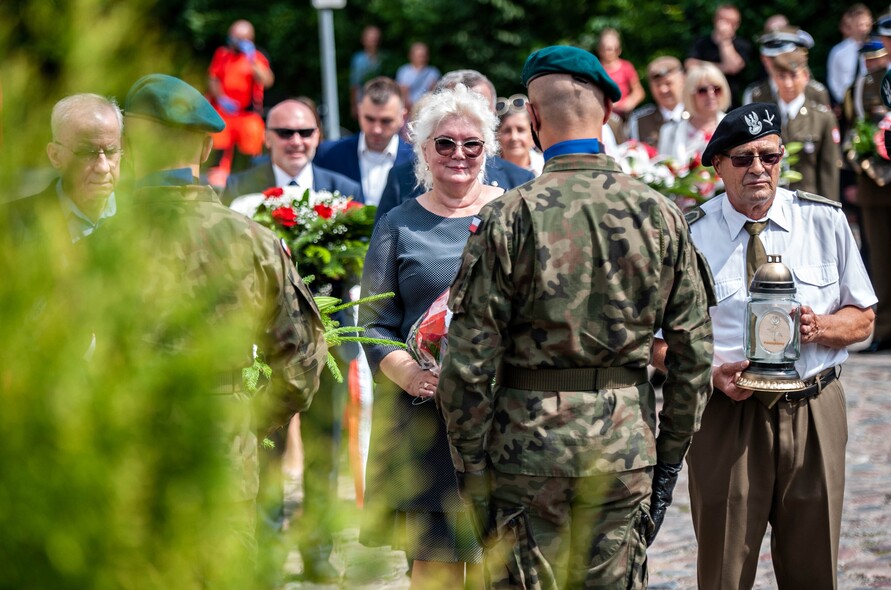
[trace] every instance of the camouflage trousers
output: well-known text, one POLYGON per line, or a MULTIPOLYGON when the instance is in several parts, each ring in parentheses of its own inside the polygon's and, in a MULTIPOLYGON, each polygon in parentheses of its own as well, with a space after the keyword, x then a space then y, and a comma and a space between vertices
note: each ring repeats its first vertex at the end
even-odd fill
POLYGON ((493 470, 492 493, 494 525, 487 540, 484 557, 487 588, 519 590, 553 590, 562 589, 611 590, 642 589, 647 587, 646 534, 653 468, 639 470, 579 478, 531 476, 501 473, 493 470))

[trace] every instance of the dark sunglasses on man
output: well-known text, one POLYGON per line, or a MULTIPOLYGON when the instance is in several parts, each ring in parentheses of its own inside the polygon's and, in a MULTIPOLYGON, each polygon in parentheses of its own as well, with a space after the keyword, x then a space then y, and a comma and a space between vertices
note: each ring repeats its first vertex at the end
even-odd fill
POLYGON ((772 166, 778 164, 784 155, 784 148, 780 152, 761 154, 745 154, 732 156, 728 154, 725 154, 730 160, 733 167, 740 168, 747 168, 751 166, 756 158, 760 160, 763 166, 772 166))
POLYGON ((439 155, 449 157, 455 154, 459 146, 463 149, 464 154, 466 158, 474 159, 478 157, 482 154, 485 144, 482 140, 476 139, 470 139, 463 142, 458 142, 451 138, 445 136, 441 136, 434 139, 434 148, 439 155))
POLYGON ((304 128, 300 129, 280 128, 269 128, 269 131, 274 133, 283 140, 290 140, 296 132, 301 138, 306 139, 310 138, 317 130, 317 128, 304 128))

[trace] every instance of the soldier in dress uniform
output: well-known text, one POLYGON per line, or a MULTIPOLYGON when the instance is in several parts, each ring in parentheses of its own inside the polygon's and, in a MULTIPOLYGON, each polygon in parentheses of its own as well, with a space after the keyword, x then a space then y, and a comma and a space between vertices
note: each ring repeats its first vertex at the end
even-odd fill
MULTIPOLYGON (((869 244, 871 279, 879 301, 876 310, 876 322, 872 345, 866 350, 875 351, 891 348, 891 276, 887 271, 891 248, 891 162, 877 156, 867 160, 868 166, 857 165, 857 201, 863 211, 862 227, 869 244)), ((853 112, 854 120, 866 120, 878 126, 890 110, 881 97, 883 82, 891 66, 888 61, 888 53, 891 48, 891 12, 878 18, 876 22, 876 32, 879 38, 879 46, 869 42, 863 46, 870 49, 864 56, 869 58, 866 75, 854 82, 848 105, 853 112)))
POLYGON ((577 47, 551 46, 529 55, 521 77, 528 89, 530 120, 546 159, 543 174, 483 207, 473 225, 448 302, 453 314, 437 395, 450 441, 461 497, 468 504, 484 544, 484 561, 492 588, 565 588, 638 589, 647 585, 646 548, 660 527, 683 460, 710 391, 711 325, 707 310, 712 291, 705 264, 690 243, 687 225, 674 203, 623 172, 601 148, 603 125, 620 93, 595 56, 577 47), (673 343, 657 438, 655 396, 646 371, 656 331, 660 329, 673 343))
MULTIPOLYGON (((797 27, 785 27, 779 30, 767 33, 759 38, 759 50, 762 63, 768 75, 766 79, 753 83, 746 88, 743 95, 743 104, 750 104, 754 102, 777 102, 777 88, 772 76, 772 69, 775 58, 786 53, 798 50, 808 51, 813 48, 814 42, 811 35, 797 27)), ((810 77, 804 90, 807 99, 826 106, 830 106, 830 98, 827 87, 810 77)))
POLYGON ((650 92, 655 102, 641 107, 631 113, 627 126, 629 138, 648 144, 654 148, 658 146, 659 133, 663 124, 668 121, 679 121, 683 118, 688 118, 689 114, 685 111, 682 97, 685 75, 680 60, 672 56, 663 56, 655 59, 648 65, 647 74, 650 92))
POLYGON ((802 190, 839 201, 839 173, 841 164, 840 137, 837 120, 829 107, 808 98, 805 89, 810 78, 810 72, 807 61, 807 51, 801 48, 776 56, 773 60, 770 77, 777 90, 777 103, 781 116, 784 143, 799 142, 803 145, 793 169, 802 175, 801 181, 790 183, 790 190, 802 190))

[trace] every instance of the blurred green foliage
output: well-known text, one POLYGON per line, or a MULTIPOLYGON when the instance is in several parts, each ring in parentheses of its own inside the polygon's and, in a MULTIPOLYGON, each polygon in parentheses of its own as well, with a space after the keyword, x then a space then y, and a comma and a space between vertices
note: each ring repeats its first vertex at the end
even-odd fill
MULTIPOLYGON (((247 588, 251 586, 241 538, 229 534, 231 520, 238 515, 228 497, 233 484, 226 455, 220 452, 220 427, 232 409, 201 393, 211 378, 212 348, 202 356, 163 355, 142 338, 156 320, 141 307, 147 252, 119 239, 95 251, 71 248, 64 228, 47 228, 45 241, 13 244, 0 212, 0 451, 0 588, 107 589, 247 588), (95 351, 85 360, 95 334, 95 351)), ((204 89, 207 65, 233 19, 248 18, 256 25, 258 45, 268 50, 278 79, 266 102, 297 94, 321 97, 317 15, 309 2, 208 0, 8 0, 0 4, 2 119, 0 178, 4 200, 42 189, 52 104, 75 91, 123 97, 131 83, 149 71, 175 74, 204 89)), ((715 2, 687 0, 670 3, 617 0, 367 0, 353 0, 335 15, 341 111, 346 116, 348 65, 363 26, 373 23, 383 28, 383 47, 395 65, 402 63, 410 43, 419 39, 430 44, 432 63, 444 71, 470 66, 490 76, 503 96, 520 91, 519 72, 530 50, 553 43, 575 43, 592 50, 602 27, 615 26, 624 36, 624 56, 642 69, 651 57, 667 53, 682 56, 694 37, 709 29, 715 2)), ((811 61, 816 78, 822 78, 826 54, 839 37, 837 25, 847 2, 802 4, 789 0, 743 6, 742 36, 753 38, 767 15, 782 11, 818 39, 811 61)), ((187 321, 193 309, 168 310, 187 321)), ((884 9, 884 0, 867 2, 877 14, 884 9)))
MULTIPOLYGON (((623 58, 630 60, 642 75, 649 60, 668 53, 683 58, 695 38, 710 31, 714 9, 720 3, 713 0, 677 0, 670 2, 619 0, 464 0, 348 0, 346 7, 334 13, 341 124, 355 130, 357 124, 350 119, 348 105, 348 72, 351 55, 362 48, 359 41, 362 28, 371 23, 381 27, 385 74, 393 76, 397 67, 406 62, 409 44, 420 39, 430 45, 431 63, 443 71, 464 68, 476 68, 491 78, 502 96, 523 91, 518 77, 526 56, 534 49, 556 43, 572 43, 594 51, 600 31, 608 25, 619 30, 623 37, 623 58)), ((158 0, 152 11, 165 24, 169 38, 192 48, 195 63, 208 64, 214 49, 223 43, 229 23, 238 18, 249 18, 257 29, 257 44, 269 53, 277 81, 267 95, 267 105, 291 95, 307 95, 321 102, 321 81, 317 15, 309 1, 268 0, 262 3, 249 3, 242 0, 158 0)), ((781 13, 813 35, 817 43, 811 54, 810 62, 815 78, 825 81, 825 63, 831 46, 841 40, 838 26, 841 15, 851 2, 832 0, 822 3, 802 4, 794 0, 776 0, 770 3, 737 3, 743 13, 740 36, 754 41, 768 16, 781 13)), ((889 9, 886 0, 866 1, 876 16, 889 9)), ((749 75, 754 77, 760 68, 757 61, 750 66, 749 75)))

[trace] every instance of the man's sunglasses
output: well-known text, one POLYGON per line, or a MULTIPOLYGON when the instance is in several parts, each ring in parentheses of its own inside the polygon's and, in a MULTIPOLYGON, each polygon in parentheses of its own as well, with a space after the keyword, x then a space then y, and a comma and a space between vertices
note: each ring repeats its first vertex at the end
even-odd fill
POLYGON ((458 147, 462 147, 465 157, 472 159, 479 157, 482 153, 485 145, 484 141, 477 139, 472 139, 462 142, 457 142, 453 139, 445 136, 441 136, 434 139, 434 146, 437 153, 443 156, 452 156, 456 151, 458 147))
POLYGON ((308 139, 317 131, 317 128, 289 129, 291 128, 269 128, 269 130, 276 134, 280 138, 284 140, 290 140, 296 132, 301 138, 308 139))
POLYGON ((758 155, 752 154, 748 154, 732 156, 728 154, 726 154, 729 158, 733 167, 740 168, 747 168, 751 166, 756 158, 760 160, 764 166, 773 166, 780 162, 784 154, 784 150, 779 151, 781 152, 762 154, 758 155))
POLYGON ((497 98, 495 105, 496 112, 498 116, 502 116, 516 112, 525 112, 525 106, 529 99, 524 94, 515 94, 508 98, 500 97, 497 98))

